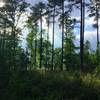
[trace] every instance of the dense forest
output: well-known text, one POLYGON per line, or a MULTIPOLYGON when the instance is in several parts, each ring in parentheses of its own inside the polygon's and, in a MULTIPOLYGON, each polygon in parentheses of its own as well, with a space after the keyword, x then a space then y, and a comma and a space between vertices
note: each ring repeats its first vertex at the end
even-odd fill
POLYGON ((100 23, 100 0, 38 0, 35 4, 36 0, 31 0, 34 4, 26 1, 28 0, 0 0, 0 100, 100 100, 100 41, 100 29, 99 31, 100 23), (85 26, 88 30, 97 30, 95 31, 96 41, 95 46, 91 42, 91 41, 85 38, 85 26), (93 18, 92 28, 90 29, 86 26, 86 14, 88 18, 93 18), (77 41, 76 35, 79 34, 79 44, 75 42, 77 41), (60 40, 56 43, 56 37, 59 36, 60 40), (60 45, 57 48, 56 44, 60 45), (76 15, 79 17, 72 17, 76 15), (75 32, 76 29, 78 33, 75 32))

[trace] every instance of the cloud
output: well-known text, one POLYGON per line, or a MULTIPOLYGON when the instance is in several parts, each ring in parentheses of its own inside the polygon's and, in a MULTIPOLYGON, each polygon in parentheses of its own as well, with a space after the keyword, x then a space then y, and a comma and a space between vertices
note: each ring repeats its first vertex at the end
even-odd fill
POLYGON ((47 2, 47 0, 24 0, 27 2, 31 4, 32 5, 33 5, 39 2, 47 2))
MULTIPOLYGON (((85 41, 88 40, 89 40, 91 44, 91 48, 94 49, 96 49, 97 37, 97 31, 95 30, 93 31, 85 31, 84 36, 85 41)), ((79 45, 80 38, 80 34, 76 35, 76 44, 79 45)), ((100 36, 100 30, 99 32, 99 38, 100 36)))
MULTIPOLYGON (((95 17, 88 17, 88 15, 86 12, 85 19, 85 31, 84 35, 85 41, 88 40, 90 41, 91 45, 92 48, 95 49, 96 49, 97 35, 97 30, 95 28, 94 29, 92 25, 95 23, 94 18, 95 17)), ((80 26, 78 23, 77 26, 79 28, 75 28, 74 30, 75 36, 76 34, 75 44, 78 45, 79 45, 80 41, 80 26)), ((74 15, 74 19, 75 18, 79 20, 79 15, 78 17, 74 15)), ((99 31, 99 39, 100 37, 100 29, 99 31)), ((100 19, 99 21, 99 28, 100 26, 100 19)))

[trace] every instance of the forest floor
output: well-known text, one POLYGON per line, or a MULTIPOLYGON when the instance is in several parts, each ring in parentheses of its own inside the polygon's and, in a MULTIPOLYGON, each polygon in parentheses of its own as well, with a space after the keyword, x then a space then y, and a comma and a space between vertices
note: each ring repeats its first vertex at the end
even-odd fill
POLYGON ((62 71, 64 72, 56 71, 37 71, 30 71, 32 72, 26 71, 28 72, 20 72, 13 76, 10 83, 9 88, 10 97, 8 98, 12 98, 9 100, 100 100, 100 78, 98 77, 94 74, 89 74, 81 75, 77 73, 62 71))

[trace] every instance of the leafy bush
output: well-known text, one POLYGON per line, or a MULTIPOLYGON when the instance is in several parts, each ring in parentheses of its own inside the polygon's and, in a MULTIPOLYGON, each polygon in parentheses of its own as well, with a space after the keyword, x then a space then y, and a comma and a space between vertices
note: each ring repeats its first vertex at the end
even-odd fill
POLYGON ((77 74, 73 73, 73 74, 66 72, 46 72, 42 73, 38 71, 39 72, 34 72, 30 71, 32 72, 18 72, 18 73, 13 75, 9 84, 9 100, 100 100, 100 80, 98 79, 94 76, 90 74, 84 75, 77 74))

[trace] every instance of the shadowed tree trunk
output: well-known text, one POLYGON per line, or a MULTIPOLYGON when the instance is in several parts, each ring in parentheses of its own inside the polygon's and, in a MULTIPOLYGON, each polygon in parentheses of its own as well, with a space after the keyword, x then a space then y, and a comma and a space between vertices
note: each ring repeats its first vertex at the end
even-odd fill
POLYGON ((49 21, 50 17, 48 13, 47 25, 48 29, 47 36, 47 42, 46 46, 47 44, 46 51, 46 68, 48 68, 48 51, 49 53, 48 48, 49 34, 49 25, 50 27, 49 23, 50 25, 49 21))
POLYGON ((84 58, 83 60, 84 56, 83 58, 84 54, 84 28, 85 24, 84 26, 85 13, 85 1, 83 0, 81 0, 80 4, 81 6, 81 20, 80 33, 80 64, 81 70, 83 73, 84 65, 84 58))
POLYGON ((39 30, 41 30, 40 41, 40 70, 42 66, 42 13, 41 15, 42 10, 41 9, 40 16, 40 25, 41 29, 39 30))
POLYGON ((37 57, 37 35, 35 38, 35 60, 34 61, 36 67, 37 57))
POLYGON ((96 1, 96 17, 97 29, 97 64, 99 61, 99 12, 98 14, 99 10, 98 12, 98 6, 96 1))
POLYGON ((54 39, 55 27, 55 5, 54 3, 53 15, 53 28, 52 41, 52 65, 51 70, 55 69, 54 68, 54 39))
POLYGON ((63 60, 64 56, 63 58, 64 52, 64 0, 62 0, 62 52, 61 65, 61 70, 63 70, 63 60))

